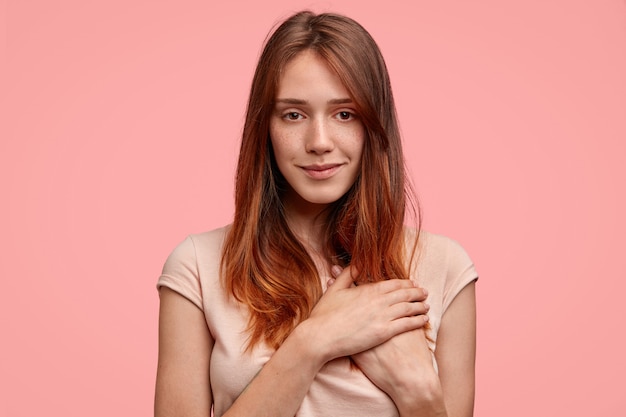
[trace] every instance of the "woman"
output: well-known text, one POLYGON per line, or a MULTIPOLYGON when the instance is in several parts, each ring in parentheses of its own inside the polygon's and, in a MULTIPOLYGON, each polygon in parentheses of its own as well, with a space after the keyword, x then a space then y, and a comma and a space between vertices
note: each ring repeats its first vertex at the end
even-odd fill
POLYGON ((236 207, 233 225, 187 238, 168 258, 158 284, 160 290, 159 353, 155 409, 156 416, 209 416, 211 408, 216 416, 472 416, 474 389, 475 313, 474 282, 477 278, 470 259, 459 245, 446 238, 404 228, 403 224, 409 192, 392 94, 384 61, 374 41, 359 24, 343 16, 302 12, 290 17, 269 37, 257 67, 251 89, 236 178, 236 207))

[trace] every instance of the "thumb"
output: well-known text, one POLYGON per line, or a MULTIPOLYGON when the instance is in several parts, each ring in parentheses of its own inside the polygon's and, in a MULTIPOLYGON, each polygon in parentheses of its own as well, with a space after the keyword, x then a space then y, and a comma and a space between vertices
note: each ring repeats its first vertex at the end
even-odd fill
POLYGON ((332 272, 334 276, 334 281, 330 287, 329 287, 328 291, 335 291, 339 289, 343 289, 348 288, 354 285, 354 279, 357 275, 356 270, 350 266, 342 270, 337 266, 335 265, 332 272))

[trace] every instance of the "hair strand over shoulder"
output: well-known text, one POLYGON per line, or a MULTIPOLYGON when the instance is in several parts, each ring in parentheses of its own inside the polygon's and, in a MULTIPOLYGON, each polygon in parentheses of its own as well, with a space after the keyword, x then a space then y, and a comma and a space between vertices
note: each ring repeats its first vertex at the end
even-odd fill
POLYGON ((281 344, 297 324, 306 319, 322 294, 319 273, 307 251, 291 231, 287 223, 281 198, 285 188, 285 180, 276 166, 269 136, 269 121, 281 72, 287 63, 302 51, 311 50, 318 54, 340 78, 351 96, 366 130, 366 138, 359 176, 351 188, 343 197, 328 208, 325 235, 325 255, 329 261, 344 266, 352 264, 362 273, 360 279, 364 281, 376 281, 395 278, 407 279, 417 239, 408 257, 404 227, 407 205, 414 216, 419 234, 419 210, 406 175, 400 135, 388 72, 379 48, 366 30, 352 19, 334 14, 316 14, 306 11, 294 15, 281 24, 267 40, 254 74, 244 126, 235 182, 235 216, 224 243, 221 268, 221 277, 226 291, 250 309, 248 349, 263 341, 275 349, 281 344))

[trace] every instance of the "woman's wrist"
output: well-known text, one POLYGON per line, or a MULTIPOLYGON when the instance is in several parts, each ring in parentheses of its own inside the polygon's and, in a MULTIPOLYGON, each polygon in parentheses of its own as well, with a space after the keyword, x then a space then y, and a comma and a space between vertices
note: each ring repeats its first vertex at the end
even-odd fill
POLYGON ((330 352, 326 352, 324 344, 318 343, 320 339, 317 335, 317 333, 313 325, 308 319, 296 326, 289 337, 289 339, 293 339, 293 343, 297 345, 298 350, 305 360, 314 367, 318 372, 329 360, 333 359, 330 352))
POLYGON ((399 413, 401 417, 418 415, 423 416, 442 417, 447 416, 441 385, 436 373, 433 368, 432 373, 428 373, 416 378, 409 382, 401 382, 395 385, 392 391, 388 393, 398 409, 399 413))

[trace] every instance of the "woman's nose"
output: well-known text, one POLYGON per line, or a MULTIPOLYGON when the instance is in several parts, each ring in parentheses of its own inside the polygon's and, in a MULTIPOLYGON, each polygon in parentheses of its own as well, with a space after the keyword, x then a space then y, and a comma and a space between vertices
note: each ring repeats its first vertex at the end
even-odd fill
POLYGON ((334 141, 333 141, 331 129, 323 119, 310 124, 310 129, 308 129, 306 143, 306 151, 310 153, 321 154, 329 152, 334 149, 334 141))

